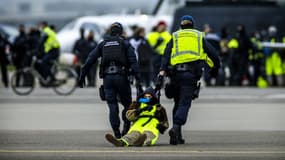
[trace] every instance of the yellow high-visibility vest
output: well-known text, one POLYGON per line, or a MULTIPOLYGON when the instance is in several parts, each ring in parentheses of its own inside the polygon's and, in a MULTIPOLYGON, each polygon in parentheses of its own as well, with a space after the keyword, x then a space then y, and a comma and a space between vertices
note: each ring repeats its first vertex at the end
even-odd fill
POLYGON ((160 33, 158 32, 151 32, 147 37, 147 39, 149 43, 152 47, 156 45, 158 39, 161 38, 163 39, 162 43, 154 50, 160 55, 163 55, 167 44, 170 40, 171 39, 171 35, 166 31, 160 33))
MULTIPOLYGON (((143 111, 142 114, 141 112, 139 116, 155 116, 156 110, 156 105, 151 106, 153 107, 151 111, 143 111)), ((147 104, 143 103, 141 103, 140 108, 142 109, 148 106, 147 104)))
POLYGON ((173 44, 171 56, 170 64, 174 66, 174 65, 186 63, 195 61, 200 60, 205 60, 210 67, 213 67, 214 65, 213 61, 208 57, 206 53, 204 53, 203 46, 203 41, 204 33, 201 32, 197 30, 191 29, 184 29, 180 30, 177 30, 179 31, 173 33, 173 44))
POLYGON ((44 49, 45 53, 47 53, 52 49, 61 47, 60 46, 59 41, 57 39, 56 34, 53 30, 48 27, 45 27, 43 31, 48 37, 44 44, 44 49))

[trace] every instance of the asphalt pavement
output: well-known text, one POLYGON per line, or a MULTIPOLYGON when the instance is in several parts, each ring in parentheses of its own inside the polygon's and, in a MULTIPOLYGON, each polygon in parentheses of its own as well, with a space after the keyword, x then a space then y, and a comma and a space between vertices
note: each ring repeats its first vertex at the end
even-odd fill
MULTIPOLYGON (((169 145, 169 139, 168 134, 161 135, 156 146, 150 147, 124 147, 122 148, 114 147, 104 139, 104 134, 111 131, 108 119, 108 109, 105 103, 99 100, 97 89, 77 89, 73 95, 69 96, 58 96, 51 90, 37 88, 30 96, 17 96, 11 90, 0 88, 0 159, 39 160, 45 160, 78 159, 82 160, 101 159, 120 159, 124 160, 161 159, 169 160, 174 159, 203 159, 229 159, 239 160, 250 159, 285 159, 285 90, 281 88, 262 89, 250 88, 205 88, 201 90, 200 98, 194 101, 189 114, 188 122, 183 128, 186 144, 175 146, 169 145)), ((161 102, 166 108, 172 125, 171 112, 173 102, 165 98, 162 93, 161 102)))

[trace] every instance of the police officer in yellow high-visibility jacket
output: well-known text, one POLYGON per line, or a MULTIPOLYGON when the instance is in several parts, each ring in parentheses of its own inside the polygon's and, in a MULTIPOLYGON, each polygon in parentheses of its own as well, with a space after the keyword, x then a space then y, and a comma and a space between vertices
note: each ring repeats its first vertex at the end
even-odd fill
MULTIPOLYGON (((276 79, 276 83, 278 86, 282 86, 283 85, 282 68, 282 61, 279 50, 274 49, 270 49, 269 52, 269 54, 266 54, 265 67, 267 78, 268 81, 270 85, 274 85, 274 78, 276 79)), ((268 40, 272 43, 273 43, 277 42, 276 38, 277 32, 277 30, 275 26, 270 26, 268 30, 269 38, 268 40)))
POLYGON ((153 77, 155 78, 157 75, 159 71, 159 68, 161 64, 161 60, 163 53, 164 55, 164 50, 167 44, 171 38, 171 34, 166 30, 166 24, 164 21, 160 21, 157 25, 155 31, 150 33, 147 35, 147 39, 149 43, 155 52, 153 56, 153 77))
POLYGON ((176 84, 173 92, 177 93, 174 96, 173 121, 173 128, 169 131, 170 139, 170 144, 175 145, 184 143, 181 132, 181 126, 185 124, 188 116, 188 112, 191 106, 192 99, 197 88, 197 83, 200 78, 202 73, 202 69, 205 64, 212 68, 211 71, 213 77, 216 77, 218 70, 220 66, 220 61, 215 49, 203 38, 205 34, 195 29, 193 29, 194 25, 194 20, 192 16, 186 15, 181 18, 181 29, 177 31, 172 34, 172 38, 167 45, 162 61, 161 70, 159 73, 160 77, 166 75, 168 66, 171 65, 174 70, 174 74, 171 78, 171 82, 176 84))
POLYGON ((45 21, 41 23, 40 26, 42 30, 42 36, 40 42, 40 44, 43 54, 42 60, 38 68, 43 77, 48 80, 50 84, 54 83, 55 79, 53 74, 51 72, 51 68, 53 64, 54 61, 58 58, 59 54, 60 50, 59 52, 60 45, 55 32, 49 27, 47 21, 46 23, 45 21))

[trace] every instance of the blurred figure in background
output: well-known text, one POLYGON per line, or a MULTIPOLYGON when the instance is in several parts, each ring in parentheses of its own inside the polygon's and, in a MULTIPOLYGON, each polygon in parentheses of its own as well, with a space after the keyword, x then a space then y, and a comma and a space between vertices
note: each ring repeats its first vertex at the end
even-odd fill
POLYGON ((139 65, 141 75, 141 79, 142 83, 145 87, 149 87, 150 86, 152 70, 152 62, 151 64, 152 59, 153 51, 147 40, 145 38, 145 29, 141 27, 138 27, 135 31, 133 36, 129 39, 130 44, 134 47, 137 58, 139 65))
MULTIPOLYGON (((77 56, 79 61, 79 65, 75 68, 79 76, 80 72, 81 65, 85 63, 85 62, 88 57, 88 55, 92 50, 96 48, 97 44, 97 43, 94 39, 94 32, 92 31, 89 32, 87 36, 87 38, 85 38, 85 31, 82 27, 80 30, 80 37, 75 43, 73 49, 73 53, 77 56)), ((96 85, 96 78, 97 64, 98 66, 97 60, 91 67, 88 73, 87 74, 87 78, 88 82, 87 86, 90 87, 95 87, 96 85)))
POLYGON ((221 30, 221 34, 220 49, 221 49, 220 52, 219 58, 220 57, 222 63, 221 70, 222 71, 220 75, 217 77, 217 81, 218 85, 224 85, 229 86, 230 82, 230 78, 231 74, 230 69, 230 52, 228 47, 229 37, 228 29, 227 27, 223 27, 221 30))
POLYGON ((166 30, 167 25, 166 24, 164 21, 160 21, 157 25, 154 32, 149 33, 147 37, 147 39, 149 43, 152 47, 155 52, 154 56, 153 57, 153 80, 155 80, 157 76, 158 75, 162 57, 164 53, 164 49, 165 49, 167 44, 171 38, 171 37, 170 33, 166 30))
MULTIPOLYGON (((282 68, 282 60, 280 55, 280 51, 279 51, 276 49, 270 49, 266 48, 265 51, 266 58, 265 62, 267 79, 268 82, 271 86, 276 85, 281 86, 283 85, 282 68)), ((268 36, 267 41, 273 43, 278 42, 279 40, 277 36, 277 28, 274 26, 270 26, 268 29, 268 36)))
MULTIPOLYGON (((280 52, 282 52, 281 55, 282 63, 283 77, 283 85, 285 85, 285 81, 284 83, 285 79, 285 50, 284 49, 280 52)), ((285 34, 283 34, 282 39, 282 43, 285 44, 285 34)))
POLYGON ((54 62, 59 56, 60 51, 59 49, 60 45, 57 39, 56 34, 48 25, 49 24, 45 21, 44 21, 40 23, 40 29, 42 30, 42 34, 40 42, 40 48, 43 55, 43 56, 40 63, 37 64, 37 68, 42 75, 48 82, 50 85, 56 84, 57 82, 54 76, 51 71, 51 68, 54 62))
MULTIPOLYGON (((94 32, 92 31, 90 31, 87 36, 86 43, 87 41, 86 51, 88 52, 82 53, 82 64, 87 60, 88 56, 88 55, 92 50, 96 48, 97 44, 97 43, 94 39, 94 32)), ((87 74, 87 82, 88 80, 87 85, 89 87, 96 87, 96 78, 98 65, 98 61, 94 62, 93 66, 90 68, 88 73, 87 74)))
POLYGON ((257 31, 253 32, 253 33, 251 37, 251 41, 253 45, 253 48, 249 50, 249 73, 250 85, 253 86, 258 86, 259 88, 263 88, 267 87, 267 85, 265 73, 265 58, 263 53, 263 49, 261 43, 262 40, 261 37, 260 33, 257 31))
MULTIPOLYGON (((28 38, 25 32, 25 28, 24 25, 20 24, 18 28, 19 32, 19 34, 16 38, 14 42, 12 50, 13 56, 13 62, 15 66, 17 72, 18 71, 22 69, 27 66, 28 66, 28 58, 27 54, 29 45, 28 42, 28 38)), ((16 83, 18 86, 19 82, 19 78, 21 77, 17 76, 16 83)), ((24 81, 26 81, 25 79, 24 81)))
POLYGON ((38 51, 40 43, 41 34, 39 30, 35 27, 31 27, 30 26, 29 31, 27 35, 28 39, 28 53, 27 51, 28 59, 27 57, 28 61, 28 65, 32 64, 31 63, 31 58, 33 55, 37 55, 37 57, 39 53, 38 52, 40 51, 38 51))
POLYGON ((7 87, 8 89, 8 84, 9 80, 8 79, 7 66, 9 63, 6 53, 6 50, 7 46, 11 46, 11 45, 6 36, 7 35, 4 35, 0 33, 0 61, 2 77, 2 81, 6 89, 7 87))
POLYGON ((87 40, 85 38, 85 30, 82 28, 81 27, 79 31, 80 33, 80 38, 76 40, 76 41, 73 47, 72 52, 72 53, 76 55, 78 59, 79 65, 75 68, 78 75, 80 74, 80 69, 82 64, 84 64, 84 63, 86 59, 87 58, 82 56, 85 55, 89 53, 87 50, 87 40))
POLYGON ((233 38, 229 43, 230 48, 234 49, 233 50, 231 58, 231 69, 232 73, 231 80, 231 84, 236 86, 247 85, 248 81, 247 79, 248 67, 248 53, 249 49, 253 48, 252 45, 252 44, 246 32, 245 26, 243 25, 238 25, 237 27, 236 38, 233 38))
MULTIPOLYGON (((221 49, 220 46, 220 40, 221 40, 219 36, 215 33, 213 31, 210 25, 209 24, 205 24, 204 27, 204 31, 205 35, 204 39, 208 41, 216 50, 219 53, 221 49)), ((207 85, 217 85, 216 77, 212 77, 212 76, 208 74, 204 74, 204 78, 207 85)), ((205 67, 206 73, 211 69, 209 67, 205 67)))

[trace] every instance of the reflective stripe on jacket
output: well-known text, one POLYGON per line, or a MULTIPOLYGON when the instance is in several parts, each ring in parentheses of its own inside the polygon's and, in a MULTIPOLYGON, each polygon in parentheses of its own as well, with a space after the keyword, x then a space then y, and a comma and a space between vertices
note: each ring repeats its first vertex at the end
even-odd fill
POLYGON ((197 30, 191 29, 183 29, 173 33, 173 45, 172 50, 170 63, 174 66, 174 65, 186 63, 195 61, 200 60, 205 60, 210 67, 213 67, 214 65, 212 61, 207 55, 204 51, 203 46, 203 37, 204 37, 203 33, 197 30))

